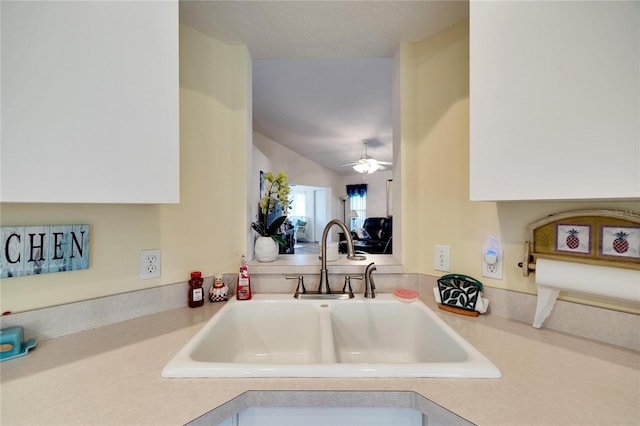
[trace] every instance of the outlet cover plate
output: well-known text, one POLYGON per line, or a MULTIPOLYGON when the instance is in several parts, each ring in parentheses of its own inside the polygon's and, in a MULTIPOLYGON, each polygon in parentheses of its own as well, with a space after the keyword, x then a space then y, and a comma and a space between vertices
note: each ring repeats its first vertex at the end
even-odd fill
POLYGON ((446 272, 450 272, 450 246, 440 245, 435 245, 434 250, 434 269, 437 270, 446 272))
POLYGON ((140 251, 139 260, 139 278, 143 280, 155 278, 159 278, 161 274, 160 273, 160 249, 154 249, 152 250, 144 250, 140 251))
POLYGON ((481 260, 482 266, 482 277, 492 278, 500 280, 504 279, 503 278, 503 270, 502 259, 503 257, 502 250, 500 250, 498 255, 497 260, 494 264, 489 264, 485 259, 483 255, 481 260))

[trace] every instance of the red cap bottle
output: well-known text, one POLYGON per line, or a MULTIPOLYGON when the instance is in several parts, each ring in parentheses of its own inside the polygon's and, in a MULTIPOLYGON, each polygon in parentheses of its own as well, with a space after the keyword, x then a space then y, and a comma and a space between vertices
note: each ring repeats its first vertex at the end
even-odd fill
POLYGON ((251 299, 252 295, 251 290, 250 279, 247 265, 244 256, 242 256, 242 263, 241 265, 237 283, 237 287, 236 298, 239 300, 247 300, 251 299))
POLYGON ((203 279, 200 271, 195 271, 191 273, 191 278, 189 281, 189 288, 188 303, 189 307, 193 308, 202 306, 204 303, 204 298, 203 279))

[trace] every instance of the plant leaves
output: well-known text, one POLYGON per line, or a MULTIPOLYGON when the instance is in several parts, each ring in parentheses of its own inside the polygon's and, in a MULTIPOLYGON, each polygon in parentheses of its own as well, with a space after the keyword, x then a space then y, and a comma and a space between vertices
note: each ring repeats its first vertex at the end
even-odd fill
POLYGON ((279 244, 284 247, 286 247, 286 243, 284 239, 279 235, 272 235, 271 238, 279 244))
POLYGON ((267 234, 267 230, 265 228, 263 223, 259 222, 253 222, 252 221, 251 226, 256 232, 262 236, 270 236, 267 234))
POLYGON ((268 227, 267 232, 267 236, 274 236, 282 225, 286 219, 286 216, 280 216, 272 222, 272 224, 268 227))

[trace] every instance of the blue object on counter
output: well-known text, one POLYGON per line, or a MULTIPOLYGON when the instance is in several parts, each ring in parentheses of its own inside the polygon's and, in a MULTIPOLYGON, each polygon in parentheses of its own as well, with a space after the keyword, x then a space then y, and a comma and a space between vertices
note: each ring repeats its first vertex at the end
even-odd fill
POLYGON ((29 350, 36 346, 36 339, 31 339, 25 342, 23 340, 23 327, 15 326, 0 330, 0 361, 3 361, 23 356, 27 354, 29 350))

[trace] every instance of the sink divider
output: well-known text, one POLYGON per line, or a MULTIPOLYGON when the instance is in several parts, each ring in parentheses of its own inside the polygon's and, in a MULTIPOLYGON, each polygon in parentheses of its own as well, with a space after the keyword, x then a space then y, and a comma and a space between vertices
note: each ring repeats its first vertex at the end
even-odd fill
POLYGON ((327 304, 323 304, 320 308, 320 329, 321 351, 321 363, 336 363, 336 357, 331 318, 331 306, 327 304))

